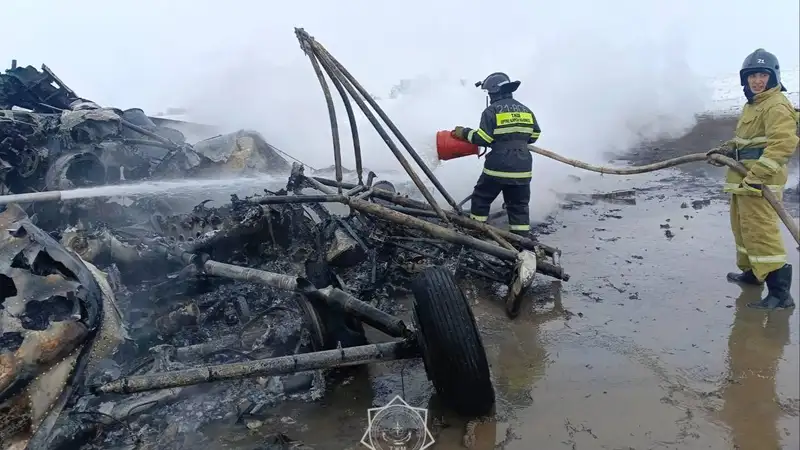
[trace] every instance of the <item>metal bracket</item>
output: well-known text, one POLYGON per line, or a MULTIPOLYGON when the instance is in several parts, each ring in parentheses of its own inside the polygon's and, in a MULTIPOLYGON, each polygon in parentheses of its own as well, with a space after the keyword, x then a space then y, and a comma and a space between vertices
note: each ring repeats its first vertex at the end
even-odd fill
POLYGON ((512 319, 518 316, 520 310, 522 295, 533 282, 536 274, 537 259, 535 254, 529 251, 523 250, 517 256, 514 273, 511 284, 508 287, 508 291, 505 303, 506 307, 506 314, 512 319))

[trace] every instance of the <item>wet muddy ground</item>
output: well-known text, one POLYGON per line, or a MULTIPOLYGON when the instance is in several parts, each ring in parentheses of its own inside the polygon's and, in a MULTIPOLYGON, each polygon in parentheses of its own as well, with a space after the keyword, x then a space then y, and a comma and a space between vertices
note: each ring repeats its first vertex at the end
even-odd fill
MULTIPOLYGON (((800 347, 798 343, 798 315, 794 310, 765 313, 743 307, 760 296, 759 289, 743 289, 724 280, 726 271, 736 270, 725 195, 720 194, 722 173, 714 168, 699 168, 626 178, 605 177, 608 190, 637 188, 637 205, 598 203, 563 209, 543 230, 542 240, 563 250, 562 263, 573 278, 562 284, 540 277, 521 316, 512 322, 507 320, 495 288, 479 281, 463 283, 472 304, 489 354, 498 395, 497 419, 480 424, 466 438, 472 449, 528 450, 533 449, 795 449, 800 447, 800 347)), ((286 403, 256 420, 245 421, 247 427, 209 427, 202 434, 216 437, 219 448, 247 448, 271 433, 282 432, 318 450, 356 449, 367 425, 367 408, 381 406, 399 394, 414 406, 431 408, 435 449, 464 449, 465 423, 440 412, 419 360, 375 365, 341 374, 344 383, 333 383, 322 404, 286 403)), ((703 122, 693 138, 661 144, 669 150, 655 158, 643 151, 628 158, 636 164, 711 148, 733 128, 730 121, 703 122)), ((791 261, 800 261, 790 236, 784 233, 791 261)), ((800 270, 796 270, 792 294, 799 300, 800 270)))
MULTIPOLYGON (((543 279, 530 297, 540 301, 514 322, 507 321, 495 294, 476 283, 466 283, 489 354, 499 397, 497 422, 478 426, 475 449, 535 449, 732 449, 762 449, 797 448, 800 444, 799 405, 798 315, 789 310, 766 314, 743 307, 760 296, 758 290, 744 290, 725 281, 725 271, 734 270, 725 201, 713 199, 705 207, 706 189, 677 198, 670 196, 681 175, 670 182, 650 182, 652 190, 640 194, 636 207, 604 204, 560 212, 558 223, 567 225, 546 236, 547 242, 562 248, 564 265, 569 268, 573 280, 560 286, 543 279)), ((412 405, 429 406, 430 389, 419 362, 376 365, 354 376, 327 397, 323 409, 313 405, 285 405, 262 427, 266 430, 282 430, 318 449, 356 448, 366 423, 366 408, 382 405, 399 393, 412 405)), ((437 421, 437 449, 463 448, 464 423, 448 417, 437 421)), ((797 280, 792 294, 800 299, 797 280)))
POLYGON ((714 200, 701 209, 680 207, 705 196, 688 194, 683 198, 660 198, 661 189, 650 192, 638 206, 598 205, 587 211, 563 213, 562 220, 571 225, 547 237, 549 241, 561 247, 574 280, 562 286, 561 304, 573 314, 569 320, 559 317, 547 320, 536 312, 509 326, 509 334, 496 343, 489 339, 498 378, 516 367, 503 361, 526 361, 533 370, 516 369, 516 384, 498 388, 508 400, 509 420, 518 437, 503 448, 670 449, 733 448, 769 449, 798 447, 798 370, 797 315, 790 312, 761 313, 741 307, 757 298, 758 290, 744 290, 725 281, 724 272, 733 269, 725 203, 714 200), (515 403, 513 387, 530 395, 531 401, 515 403), (593 224, 589 217, 606 218, 593 224))

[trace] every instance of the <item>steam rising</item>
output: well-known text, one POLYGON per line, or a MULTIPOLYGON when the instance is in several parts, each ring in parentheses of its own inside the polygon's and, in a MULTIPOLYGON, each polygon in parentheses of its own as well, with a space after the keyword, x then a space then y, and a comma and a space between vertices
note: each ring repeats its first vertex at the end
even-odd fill
MULTIPOLYGON (((171 106, 188 107, 191 119, 232 129, 251 128, 261 132, 269 142, 316 168, 333 164, 330 130, 325 103, 314 73, 293 34, 293 26, 307 28, 380 102, 458 201, 470 193, 483 161, 473 157, 438 164, 434 148, 434 131, 460 125, 475 127, 486 98, 472 84, 492 71, 505 71, 523 82, 516 96, 535 111, 543 130, 539 145, 574 158, 603 163, 605 152, 623 150, 644 139, 678 135, 694 124, 694 118, 712 99, 706 76, 735 72, 742 58, 759 45, 778 53, 785 67, 797 65, 798 43, 786 30, 796 30, 797 3, 785 0, 766 0, 759 5, 766 10, 782 10, 786 21, 759 32, 759 44, 736 30, 749 21, 750 11, 735 1, 710 0, 699 6, 690 1, 568 0, 557 2, 510 0, 500 6, 474 0, 409 1, 390 4, 364 0, 333 2, 318 0, 261 6, 249 1, 175 0, 169 2, 141 1, 129 5, 91 0, 82 3, 8 0, 13 34, 27 20, 35 20, 42 29, 61 29, 74 22, 56 41, 40 42, 31 37, 17 47, 0 50, 3 61, 9 51, 24 64, 47 63, 80 94, 106 105, 143 108, 152 114, 171 106), (390 99, 390 91, 406 79, 400 94, 390 99)), ((558 187, 574 169, 535 156, 533 216, 540 219, 555 205, 547 189, 558 187)), ((381 139, 357 109, 366 167, 376 171, 400 168, 381 139)), ((339 103, 339 122, 345 165, 353 167, 352 148, 346 114, 339 103)))

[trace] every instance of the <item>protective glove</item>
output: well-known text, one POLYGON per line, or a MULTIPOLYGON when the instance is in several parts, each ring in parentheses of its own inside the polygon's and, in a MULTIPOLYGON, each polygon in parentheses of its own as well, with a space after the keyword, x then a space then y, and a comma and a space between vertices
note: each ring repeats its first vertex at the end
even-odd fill
POLYGON ((751 173, 747 173, 749 174, 745 177, 737 188, 733 190, 734 194, 742 195, 755 196, 759 196, 759 197, 763 195, 762 190, 763 183, 751 173))
POLYGON ((460 126, 456 126, 451 132, 451 135, 455 138, 466 141, 466 138, 465 127, 460 126))
MULTIPOLYGON (((734 155, 733 145, 733 141, 728 141, 719 147, 711 150, 706 153, 706 157, 709 158, 711 155, 716 154, 732 158, 734 155)), ((708 158, 708 163, 715 166, 721 167, 725 165, 712 160, 708 158)))

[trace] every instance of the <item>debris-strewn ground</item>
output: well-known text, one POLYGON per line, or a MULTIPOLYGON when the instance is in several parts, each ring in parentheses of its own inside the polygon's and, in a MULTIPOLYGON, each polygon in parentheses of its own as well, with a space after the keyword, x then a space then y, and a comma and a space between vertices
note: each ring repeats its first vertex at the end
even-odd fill
MULTIPOLYGON (((488 366, 471 312, 455 282, 455 275, 487 277, 514 294, 525 290, 536 271, 569 279, 551 258, 557 250, 501 230, 490 240, 479 223, 453 213, 448 228, 430 207, 394 193, 394 186, 371 172, 346 171, 348 188, 337 197, 344 206, 328 208, 320 195, 297 202, 305 191, 337 192, 335 181, 306 174, 301 164, 290 164, 256 132, 241 131, 190 143, 177 130, 155 123, 141 111, 104 107, 79 97, 43 65, 41 70, 16 66, 0 76, 0 190, 5 195, 0 213, 0 439, 3 448, 186 448, 221 445, 215 434, 202 431, 222 424, 234 435, 263 426, 265 413, 288 401, 312 404, 325 396, 328 382, 354 375, 353 369, 332 370, 334 364, 424 356, 449 406, 466 414, 484 415, 495 400, 488 366), (193 201, 189 192, 154 191, 154 180, 202 177, 211 173, 217 178, 260 175, 259 191, 220 199, 217 191, 193 201), (405 312, 410 280, 438 272, 439 276, 414 284, 416 318, 402 323, 390 315, 405 312), (369 345, 365 323, 398 339, 392 343, 369 345), (475 395, 482 394, 480 403, 459 395, 463 384, 475 395), (420 302, 421 294, 437 298, 420 302)), ((249 444, 253 448, 282 449, 302 445, 274 429, 249 444)), ((379 391, 398 394, 398 383, 386 380, 379 391)), ((193 179, 182 186, 197 186, 193 179)))
MULTIPOLYGON (((793 310, 767 314, 743 307, 760 294, 725 282, 724 274, 735 269, 725 196, 720 193, 723 174, 714 166, 707 170, 674 171, 624 178, 605 177, 609 190, 637 189, 635 205, 597 201, 593 204, 573 205, 559 212, 541 237, 564 250, 563 263, 575 274, 569 283, 541 280, 532 296, 537 303, 514 322, 506 320, 494 289, 481 282, 467 283, 493 368, 499 398, 497 420, 478 424, 467 438, 473 449, 669 449, 796 448, 800 443, 798 315, 793 310)), ((343 385, 332 386, 323 409, 288 403, 270 412, 248 439, 281 429, 298 437, 317 450, 356 448, 366 423, 365 408, 382 405, 400 391, 412 402, 437 410, 435 399, 428 401, 430 389, 415 362, 373 365, 343 385)), ((707 149, 731 135, 735 120, 702 120, 689 138, 659 143, 659 148, 670 148, 670 155, 651 155, 642 150, 629 158, 635 165, 707 149)), ((465 424, 452 416, 435 413, 434 426, 438 449, 463 448, 465 424)), ((219 441, 248 440, 238 432, 217 431, 219 441)), ((798 259, 788 232, 785 236, 788 252, 798 259)), ((792 294, 800 299, 796 274, 792 294)))
MULTIPOLYGON (((703 165, 633 177, 607 177, 592 187, 607 186, 607 193, 564 194, 562 208, 534 231, 540 240, 564 250, 562 260, 573 277, 566 283, 539 275, 517 320, 506 318, 503 301, 512 269, 509 263, 430 238, 408 227, 367 214, 340 217, 318 204, 268 204, 268 199, 309 190, 315 182, 285 160, 255 132, 241 132, 190 144, 172 129, 151 123, 141 111, 104 108, 78 97, 50 74, 24 69, 0 82, 2 106, 28 106, 33 112, 0 114, 0 172, 3 192, 24 193, 129 179, 149 180, 176 173, 192 176, 224 170, 239 174, 266 171, 288 177, 288 182, 220 202, 180 203, 156 196, 130 199, 81 199, 0 209, 0 307, 0 443, 5 448, 31 447, 148 449, 231 448, 270 450, 359 448, 369 409, 400 395, 410 404, 431 409, 436 448, 514 449, 675 448, 798 448, 799 443, 797 315, 790 311, 767 314, 742 308, 760 294, 728 284, 723 275, 735 267, 720 169, 703 165), (294 292, 303 279, 314 294, 326 286, 412 323, 408 281, 429 264, 455 270, 475 313, 490 360, 497 394, 496 417, 466 424, 441 407, 419 359, 336 370, 312 370, 191 385, 134 394, 98 393, 96 387, 122 377, 282 356, 390 340, 363 322, 294 292), (56 101, 60 112, 35 110, 45 101, 56 101)), ((732 136, 734 119, 705 117, 683 138, 647 144, 622 158, 636 165, 709 149, 732 136)), ((797 187, 784 198, 797 212, 797 187)), ((460 235, 480 235, 458 226, 460 235)), ((540 269, 546 260, 539 246, 540 269)))

